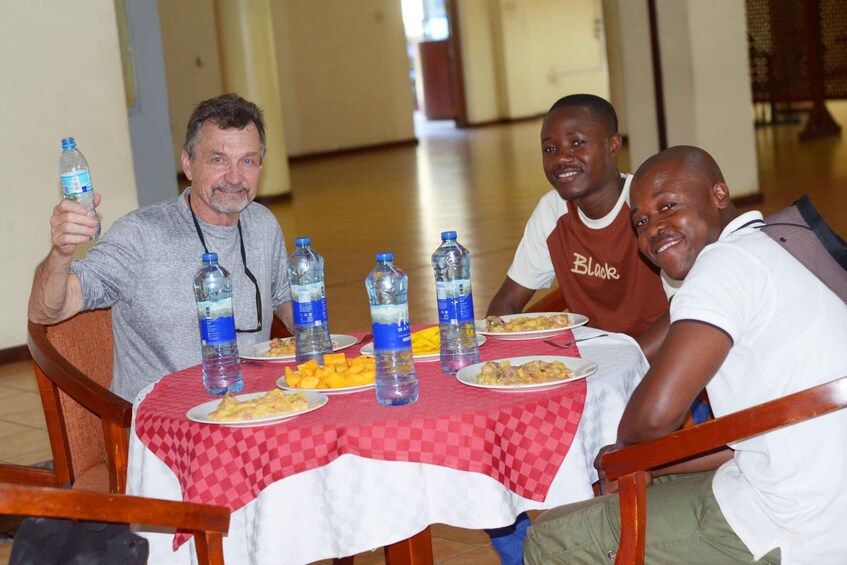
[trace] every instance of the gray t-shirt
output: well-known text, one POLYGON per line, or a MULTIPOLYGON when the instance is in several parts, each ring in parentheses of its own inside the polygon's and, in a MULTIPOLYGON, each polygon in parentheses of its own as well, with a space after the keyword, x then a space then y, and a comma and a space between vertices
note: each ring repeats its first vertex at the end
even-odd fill
MULTIPOLYGON (((119 219, 90 250, 85 259, 72 262, 71 269, 82 282, 83 310, 112 306, 112 320, 115 344, 113 392, 132 402, 141 389, 165 375, 201 363, 201 349, 197 310, 193 289, 193 278, 202 265, 201 259, 204 249, 197 234, 185 197, 189 190, 176 199, 141 208, 119 219)), ((283 235, 277 220, 267 208, 254 202, 241 212, 240 218, 248 267, 257 279, 263 306, 263 329, 259 333, 237 333, 239 349, 269 339, 273 310, 291 297, 287 278, 287 257, 283 235)), ((204 223, 198 219, 209 251, 218 254, 220 263, 232 276, 235 324, 237 329, 254 329, 257 324, 255 286, 244 273, 237 226, 221 226, 204 223)))

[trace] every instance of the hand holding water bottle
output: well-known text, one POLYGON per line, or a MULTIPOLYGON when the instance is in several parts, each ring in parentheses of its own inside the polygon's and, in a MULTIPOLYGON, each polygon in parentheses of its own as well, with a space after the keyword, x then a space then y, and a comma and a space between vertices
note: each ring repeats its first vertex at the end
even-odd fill
POLYGON ((73 137, 62 138, 62 152, 59 162, 59 170, 64 199, 54 210, 51 220, 51 229, 53 246, 61 255, 71 256, 78 244, 99 237, 101 226, 95 210, 100 201, 100 197, 94 193, 89 166, 84 156, 79 150, 73 137))
MULTIPOLYGON (((51 239, 54 249, 64 256, 71 256, 79 244, 87 242, 94 238, 99 232, 99 220, 89 215, 88 208, 72 200, 65 198, 55 206, 50 220, 51 226, 51 239)), ((101 200, 101 196, 95 193, 93 197, 94 207, 98 206, 101 200)))

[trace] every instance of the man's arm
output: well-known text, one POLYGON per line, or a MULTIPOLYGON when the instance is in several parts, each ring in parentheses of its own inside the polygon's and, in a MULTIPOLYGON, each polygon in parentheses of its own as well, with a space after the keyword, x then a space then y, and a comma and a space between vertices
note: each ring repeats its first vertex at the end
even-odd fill
POLYGON ((507 276, 500 288, 490 303, 486 316, 499 315, 508 315, 521 313, 523 309, 532 297, 535 292, 535 290, 524 287, 511 279, 507 276))
POLYGON ((646 375, 634 392, 628 403, 619 426, 617 444, 621 447, 658 438, 678 429, 694 399, 716 373, 726 358, 732 346, 732 340, 726 333, 708 324, 696 321, 682 320, 671 325, 663 343, 646 375))
POLYGON ((643 353, 649 362, 652 363, 664 340, 669 330, 669 312, 666 311, 649 326, 636 340, 641 348, 643 353))
MULTIPOLYGON (((69 271, 75 249, 80 244, 88 241, 96 232, 97 219, 88 215, 87 210, 81 205, 68 199, 63 199, 54 209, 51 218, 51 239, 53 247, 47 256, 36 269, 28 307, 28 318, 34 322, 44 324, 54 324, 64 320, 79 312, 83 307, 82 288, 79 279, 69 271)), ((95 206, 99 205, 100 196, 95 193, 95 206)))
POLYGON ((294 335, 293 310, 291 301, 286 301, 275 309, 275 314, 283 323, 291 334, 294 335))

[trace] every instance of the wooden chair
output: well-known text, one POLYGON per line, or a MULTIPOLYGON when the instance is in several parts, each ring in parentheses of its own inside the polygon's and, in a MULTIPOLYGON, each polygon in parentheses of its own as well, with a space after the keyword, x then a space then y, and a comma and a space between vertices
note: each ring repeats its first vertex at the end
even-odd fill
POLYGON ((222 536, 229 531, 230 510, 218 506, 144 498, 119 494, 97 493, 74 489, 65 489, 43 486, 32 486, 42 484, 43 474, 40 469, 29 469, 18 466, 0 465, 0 514, 14 516, 31 516, 117 523, 185 529, 193 532, 199 564, 223 564, 222 536))
POLYGON ((634 445, 604 455, 602 460, 608 479, 619 481, 619 490, 621 514, 621 536, 615 564, 644 564, 646 529, 646 490, 650 470, 692 458, 723 447, 728 444, 847 407, 847 376, 843 378, 820 385, 676 432, 655 440, 634 445))
POLYGON ((554 287, 554 288, 542 296, 535 302, 525 309, 526 313, 535 312, 562 312, 565 308, 565 303, 560 290, 558 287, 554 287))
POLYGON ((132 404, 108 390, 112 381, 113 341, 110 309, 83 312, 61 323, 49 326, 28 322, 28 345, 44 410, 53 457, 56 485, 70 484, 77 488, 102 492, 125 493, 128 451, 128 430, 131 422, 132 404))

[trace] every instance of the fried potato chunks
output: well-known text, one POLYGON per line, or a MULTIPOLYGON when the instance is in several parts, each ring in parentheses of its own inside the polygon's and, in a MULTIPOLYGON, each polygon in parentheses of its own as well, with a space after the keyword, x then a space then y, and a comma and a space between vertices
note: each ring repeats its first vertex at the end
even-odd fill
POLYGON ((375 382, 375 359, 361 356, 349 360, 344 353, 324 354, 324 366, 322 367, 314 360, 298 365, 296 372, 289 367, 285 367, 285 380, 289 387, 304 389, 320 389, 343 388, 370 384, 375 382))

